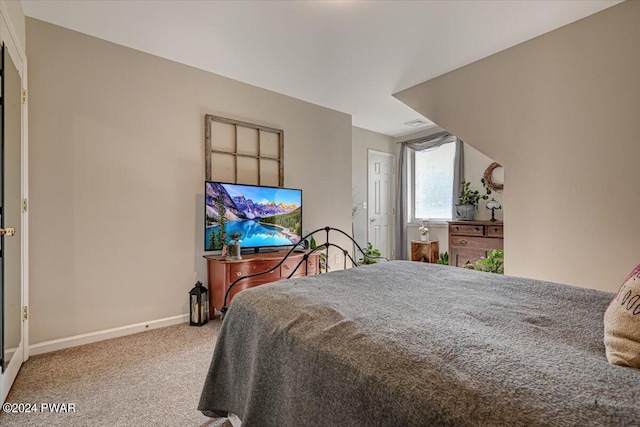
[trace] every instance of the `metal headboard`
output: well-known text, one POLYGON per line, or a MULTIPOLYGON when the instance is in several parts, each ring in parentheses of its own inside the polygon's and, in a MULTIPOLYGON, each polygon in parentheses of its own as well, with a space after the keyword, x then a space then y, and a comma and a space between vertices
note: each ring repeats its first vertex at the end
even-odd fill
MULTIPOLYGON (((344 268, 347 269, 347 259, 351 261, 353 267, 358 267, 356 260, 350 255, 349 251, 336 244, 329 242, 330 232, 334 231, 348 238, 357 249, 363 256, 363 258, 389 260, 386 258, 366 255, 364 251, 360 246, 350 235, 339 229, 327 226, 314 231, 301 238, 299 242, 290 249, 280 262, 268 270, 251 274, 238 278, 232 282, 225 293, 221 311, 223 318, 228 309, 228 303, 230 292, 236 284, 244 280, 258 276, 271 273, 279 268, 289 257, 293 253, 297 252, 301 249, 305 249, 305 242, 312 236, 323 231, 327 234, 325 243, 321 244, 305 253, 296 266, 286 278, 287 279, 291 278, 304 262, 306 268, 308 268, 308 261, 310 256, 315 253, 324 250, 326 258, 325 261, 328 264, 330 247, 336 248, 343 252, 344 260, 344 268)), ((322 274, 322 269, 318 268, 319 274, 322 274)))

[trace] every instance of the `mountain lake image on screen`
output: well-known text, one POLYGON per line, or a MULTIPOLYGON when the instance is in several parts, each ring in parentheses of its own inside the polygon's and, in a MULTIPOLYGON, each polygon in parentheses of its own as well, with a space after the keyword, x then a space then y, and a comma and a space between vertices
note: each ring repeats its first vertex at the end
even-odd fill
POLYGON ((302 191, 298 189, 234 184, 206 181, 205 186, 205 251, 221 250, 224 245, 232 241, 232 235, 239 234, 240 248, 255 248, 297 245, 302 236, 302 191))

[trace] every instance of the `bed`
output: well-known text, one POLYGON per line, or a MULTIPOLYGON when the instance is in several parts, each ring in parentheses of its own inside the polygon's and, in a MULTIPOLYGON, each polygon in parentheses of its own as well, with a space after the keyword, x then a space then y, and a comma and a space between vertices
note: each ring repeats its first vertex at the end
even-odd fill
POLYGON ((245 426, 448 426, 491 425, 616 426, 640 424, 640 370, 608 364, 603 343, 603 313, 614 295, 610 293, 521 278, 503 276, 447 266, 405 261, 393 261, 279 282, 237 293, 223 323, 198 408, 211 418, 235 413, 245 426))

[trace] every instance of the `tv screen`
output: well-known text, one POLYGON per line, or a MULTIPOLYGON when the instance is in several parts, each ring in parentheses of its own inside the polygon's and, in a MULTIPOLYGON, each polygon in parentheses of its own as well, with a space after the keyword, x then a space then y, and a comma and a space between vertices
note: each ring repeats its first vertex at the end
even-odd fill
POLYGON ((239 233, 239 240, 241 248, 253 248, 287 246, 296 245, 302 237, 302 191, 298 189, 234 184, 205 181, 205 251, 219 250, 232 240, 231 236, 235 233, 239 233))

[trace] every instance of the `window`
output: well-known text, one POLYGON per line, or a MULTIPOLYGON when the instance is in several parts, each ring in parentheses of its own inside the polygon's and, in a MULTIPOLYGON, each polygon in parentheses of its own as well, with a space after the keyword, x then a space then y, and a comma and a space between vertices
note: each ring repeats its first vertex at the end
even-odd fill
POLYGON ((413 192, 411 213, 413 222, 431 220, 450 220, 452 213, 452 194, 453 186, 456 143, 448 143, 431 150, 413 152, 412 172, 413 192))

